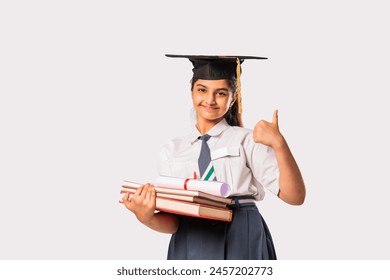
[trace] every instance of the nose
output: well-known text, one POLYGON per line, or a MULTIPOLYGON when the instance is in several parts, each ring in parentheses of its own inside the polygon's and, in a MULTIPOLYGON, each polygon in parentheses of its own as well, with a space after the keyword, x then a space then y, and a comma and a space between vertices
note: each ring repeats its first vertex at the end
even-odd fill
POLYGON ((204 101, 207 103, 205 104, 212 105, 216 104, 215 96, 212 92, 208 92, 205 97, 204 101))

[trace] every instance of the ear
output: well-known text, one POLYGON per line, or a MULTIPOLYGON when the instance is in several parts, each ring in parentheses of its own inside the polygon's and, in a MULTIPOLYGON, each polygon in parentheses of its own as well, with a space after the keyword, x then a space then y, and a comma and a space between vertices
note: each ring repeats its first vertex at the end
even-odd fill
POLYGON ((237 99, 237 94, 235 95, 234 95, 230 104, 230 106, 231 108, 236 101, 237 99))

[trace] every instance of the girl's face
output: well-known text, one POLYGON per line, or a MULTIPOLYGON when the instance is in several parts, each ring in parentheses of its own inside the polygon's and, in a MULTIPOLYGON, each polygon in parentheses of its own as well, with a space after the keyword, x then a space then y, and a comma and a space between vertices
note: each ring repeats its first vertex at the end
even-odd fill
POLYGON ((215 123, 219 122, 224 116, 234 102, 233 93, 229 89, 227 80, 204 80, 198 79, 193 86, 192 93, 193 105, 197 113, 197 122, 202 121, 210 122, 215 123))

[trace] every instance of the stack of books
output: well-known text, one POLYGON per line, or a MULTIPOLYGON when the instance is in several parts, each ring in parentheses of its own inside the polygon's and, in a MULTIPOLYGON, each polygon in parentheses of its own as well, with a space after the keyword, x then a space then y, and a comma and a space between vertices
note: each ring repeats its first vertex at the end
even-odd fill
MULTIPOLYGON (((179 189, 156 186, 155 188, 156 192, 156 210, 164 212, 172 213, 187 216, 224 221, 229 222, 232 220, 232 211, 226 207, 227 205, 232 203, 232 199, 215 195, 197 190, 191 190, 179 189)), ((127 193, 134 194, 138 188, 142 186, 142 184, 129 181, 123 181, 121 188, 121 194, 127 193)))

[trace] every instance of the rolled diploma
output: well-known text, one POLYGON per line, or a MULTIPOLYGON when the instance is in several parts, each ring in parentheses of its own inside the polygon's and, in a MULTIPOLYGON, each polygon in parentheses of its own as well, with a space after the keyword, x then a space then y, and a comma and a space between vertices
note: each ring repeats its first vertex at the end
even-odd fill
POLYGON ((214 195, 224 197, 228 197, 231 191, 229 184, 223 182, 215 181, 208 181, 192 179, 188 179, 178 178, 166 176, 158 176, 154 183, 155 186, 160 187, 170 188, 177 189, 185 189, 185 184, 187 190, 193 190, 200 191, 214 195), (185 183, 187 179, 187 183, 185 183))

